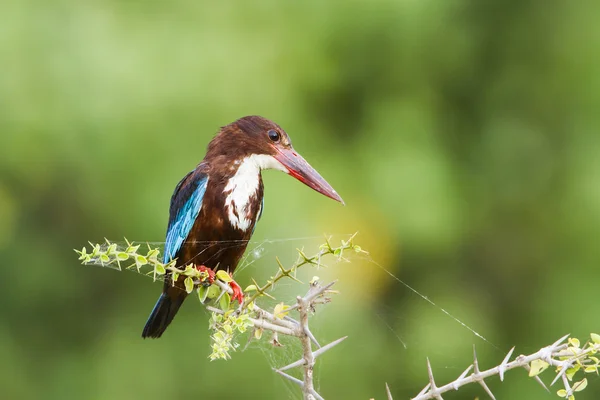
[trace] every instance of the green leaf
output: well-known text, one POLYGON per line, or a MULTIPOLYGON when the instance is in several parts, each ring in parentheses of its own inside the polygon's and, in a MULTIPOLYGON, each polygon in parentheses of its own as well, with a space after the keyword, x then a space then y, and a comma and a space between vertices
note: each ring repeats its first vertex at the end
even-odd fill
POLYGON ((150 249, 146 257, 149 259, 153 260, 157 259, 157 258, 159 254, 159 250, 157 249, 152 249, 151 251, 150 249))
POLYGON ((592 333, 591 336, 592 341, 596 344, 600 344, 600 335, 598 334, 592 333))
POLYGON ((143 266, 148 264, 148 260, 144 256, 140 255, 136 255, 135 260, 135 261, 138 266, 138 267, 143 266))
POLYGON ((117 253, 116 257, 118 261, 125 261, 129 259, 129 255, 127 253, 123 252, 118 252, 120 253, 117 253))
POLYGON ((568 369, 567 370, 565 374, 567 378, 571 381, 576 373, 579 371, 580 367, 580 365, 576 365, 568 369))
POLYGON ((174 287, 175 283, 176 282, 177 282, 179 278, 180 274, 175 272, 174 272, 171 277, 171 282, 174 287))
POLYGON ((589 367, 585 367, 584 372, 587 373, 593 373, 597 372, 597 367, 595 366, 587 366, 589 367))
POLYGON ((217 297, 220 293, 220 289, 217 285, 213 284, 208 289, 208 293, 207 297, 210 299, 213 299, 217 297))
POLYGON ((232 282, 233 280, 229 274, 225 271, 224 270, 220 270, 216 272, 216 277, 220 280, 227 283, 232 282))
POLYGON ((533 377, 538 375, 550 366, 547 362, 538 359, 531 362, 530 366, 529 377, 533 377))
POLYGON ((290 307, 286 305, 283 302, 276 305, 273 312, 274 316, 278 319, 282 319, 287 315, 289 311, 287 311, 290 307))
POLYGON ((107 249, 106 253, 110 255, 112 255, 116 253, 117 245, 115 244, 110 244, 107 249))
POLYGON ((209 287, 203 286, 205 285, 200 285, 198 289, 198 296, 201 303, 204 303, 208 297, 209 287))
POLYGON ((220 308, 225 311, 226 311, 229 309, 230 303, 230 297, 228 293, 223 293, 223 295, 220 300, 219 303, 220 308))
POLYGON ((578 382, 573 385, 573 390, 574 392, 578 392, 584 390, 587 386, 587 378, 584 378, 584 379, 578 382))
POLYGON ((155 266, 154 270, 157 275, 164 275, 166 272, 164 264, 160 263, 157 263, 155 266))
POLYGON ((126 252, 132 254, 136 254, 140 246, 141 245, 134 245, 132 244, 134 243, 130 244, 126 250, 126 252))
POLYGON ((580 341, 576 338, 569 338, 568 341, 568 343, 572 346, 576 348, 579 348, 580 346, 580 341))
POLYGON ((187 277, 184 282, 185 287, 186 291, 188 294, 192 292, 194 288, 194 283, 192 278, 191 277, 187 277))
POLYGON ((260 340, 262 336, 263 332, 263 329, 261 328, 257 328, 254 332, 254 337, 258 340, 260 340))
POLYGON ((110 262, 110 257, 106 254, 101 254, 99 260, 100 258, 101 263, 106 263, 106 264, 110 262))
POLYGON ((255 291, 257 290, 257 287, 254 285, 249 285, 249 287, 248 285, 244 291, 245 293, 255 291))
POLYGON ((562 398, 566 398, 567 396, 567 391, 565 389, 561 389, 557 391, 557 395, 562 398))

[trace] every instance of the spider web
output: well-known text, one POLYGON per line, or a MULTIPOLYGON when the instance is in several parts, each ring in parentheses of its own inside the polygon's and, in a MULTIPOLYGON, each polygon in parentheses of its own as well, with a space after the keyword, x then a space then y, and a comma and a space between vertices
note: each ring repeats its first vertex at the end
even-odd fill
MULTIPOLYGON (((284 266, 292 265, 297 259, 297 250, 305 250, 308 255, 316 253, 326 236, 311 236, 243 241, 205 242, 207 248, 219 245, 225 250, 241 246, 247 246, 245 253, 235 271, 234 278, 244 287, 251 283, 251 277, 261 284, 276 273, 275 257, 279 257, 284 266)), ((271 368, 276 369, 289 364, 301 358, 302 349, 297 339, 281 335, 277 338, 282 346, 273 346, 270 332, 265 332, 260 341, 254 340, 248 341, 248 334, 237 339, 241 350, 258 350, 264 357, 271 368)), ((383 271, 393 286, 393 290, 404 290, 410 292, 413 301, 424 302, 452 320, 467 332, 497 350, 501 350, 483 335, 418 289, 401 279, 390 270, 379 263, 368 254, 353 254, 348 256, 350 263, 357 259, 375 269, 383 271)), ((307 284, 302 285, 289 279, 279 281, 270 293, 277 299, 261 298, 259 303, 262 308, 271 309, 280 302, 290 305, 294 304, 297 295, 303 295, 307 284)), ((389 330, 405 351, 412 346, 399 330, 390 324, 389 320, 408 319, 393 307, 378 304, 378 310, 374 312, 376 319, 384 329, 389 330)), ((311 330, 323 346, 338 337, 327 337, 327 326, 330 321, 319 321, 319 308, 311 320, 311 330)), ((327 275, 331 275, 331 269, 336 268, 333 273, 336 279, 344 280, 344 261, 336 261, 333 256, 324 261, 329 269, 327 275)), ((298 387, 294 384, 273 373, 273 383, 284 382, 288 398, 293 399, 298 397, 298 387)), ((320 272, 320 267, 306 266, 298 271, 298 279, 305 283, 320 272)), ((320 381, 321 364, 327 363, 325 356, 317 363, 314 374, 314 382, 318 392, 320 381)), ((352 234, 336 234, 328 237, 333 244, 349 239, 352 234)), ((163 253, 165 242, 135 242, 153 248, 157 248, 163 253)), ((124 241, 111 242, 119 249, 127 249, 128 243, 124 241)), ((183 265, 193 262, 202 253, 198 253, 183 265)), ((118 269, 116 265, 109 264, 101 266, 118 269)), ((453 365, 440 368, 454 369, 453 365)), ((290 372, 300 379, 299 373, 290 372)), ((344 303, 342 301, 334 299, 335 303, 344 303)), ((152 279, 152 274, 143 274, 152 279)), ((348 335, 353 335, 349 330, 348 335)))

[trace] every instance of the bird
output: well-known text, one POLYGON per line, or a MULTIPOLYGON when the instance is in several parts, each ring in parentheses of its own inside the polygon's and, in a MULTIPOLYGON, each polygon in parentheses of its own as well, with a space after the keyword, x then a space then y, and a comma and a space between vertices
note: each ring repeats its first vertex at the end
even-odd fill
MULTIPOLYGON (((244 253, 264 208, 264 188, 261 171, 272 169, 284 172, 316 191, 343 204, 343 200, 327 181, 293 148, 289 135, 278 125, 270 120, 259 116, 246 116, 222 127, 209 143, 203 160, 176 185, 170 201, 169 218, 163 257, 164 264, 174 261, 177 268, 183 268, 191 264, 210 273, 211 278, 217 270, 223 270, 232 274, 244 253)), ((143 338, 160 338, 177 313, 187 296, 182 275, 173 283, 172 274, 166 273, 164 281, 163 290, 146 323, 142 333, 143 338)), ((243 300, 241 289, 236 282, 232 281, 233 298, 241 304, 243 300)))

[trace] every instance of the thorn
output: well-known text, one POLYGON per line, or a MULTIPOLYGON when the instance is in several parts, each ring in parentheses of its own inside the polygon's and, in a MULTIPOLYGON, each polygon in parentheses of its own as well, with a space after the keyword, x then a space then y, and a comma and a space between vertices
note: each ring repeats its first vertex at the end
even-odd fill
POLYGON ((478 361, 476 351, 475 345, 473 345, 473 350, 474 364, 473 362, 474 372, 477 376, 480 372, 478 365, 478 361))
POLYGON ((390 389, 387 383, 387 381, 385 385, 386 387, 386 392, 388 400, 393 400, 393 398, 391 394, 390 389))
POLYGON ((437 387, 436 387, 430 362, 429 358, 427 358, 427 362, 428 372, 430 384, 430 391, 433 396, 438 400, 443 400, 443 399, 440 394, 437 393, 437 387))
POLYGON ((553 386, 566 372, 570 365, 569 359, 562 362, 562 363, 560 372, 559 372, 551 383, 550 386, 553 386))
POLYGON ((494 400, 496 400, 495 396, 493 394, 485 382, 483 378, 481 378, 480 373, 476 351, 475 344, 473 347, 473 353, 474 361, 473 365, 474 371, 474 377, 477 382, 481 385, 489 396, 494 400))
POLYGON ((279 369, 278 371, 283 371, 304 365, 305 361, 303 357, 302 359, 301 359, 279 369))
POLYGON ((473 365, 470 365, 459 377, 454 383, 453 386, 454 390, 458 391, 459 387, 457 382, 463 379, 464 379, 471 370, 473 367, 473 365))
POLYGON ((559 345, 568 338, 570 337, 570 333, 568 334, 567 334, 555 342, 549 347, 551 347, 553 348, 558 346, 559 345))
POLYGON ((323 400, 325 399, 313 389, 313 390, 310 391, 310 395, 311 393, 316 399, 317 400, 323 400))
POLYGON ((305 333, 315 345, 319 348, 321 348, 321 347, 317 340, 310 330, 309 330, 308 326, 307 326, 303 329, 305 333))
POLYGON ((313 357, 315 358, 339 344, 349 337, 348 336, 344 336, 344 337, 338 339, 320 348, 314 352, 313 353, 313 357))
MULTIPOLYGON (((313 358, 316 358, 345 340, 349 336, 345 336, 330 343, 320 348, 313 353, 313 358)), ((299 367, 305 364, 304 358, 299 360, 281 368, 279 368, 279 371, 284 371, 292 368, 299 367)))
POLYGON ((304 252, 301 249, 297 249, 297 253, 298 252, 300 256, 303 261, 303 263, 312 263, 312 260, 308 258, 304 252))
POLYGON ((431 385, 429 382, 416 397, 420 397, 424 395, 429 389, 431 385))
POLYGON ((287 379, 297 384, 301 387, 305 386, 304 385, 304 383, 300 380, 285 373, 277 369, 273 369, 274 371, 282 376, 287 379))
POLYGON ((504 374, 506 370, 506 367, 511 357, 513 352, 515 349, 515 347, 513 347, 508 353, 506 356, 503 360, 499 367, 499 376, 501 381, 505 380, 504 379, 504 374))
POLYGON ((480 385, 483 387, 486 392, 490 397, 491 399, 496 400, 495 396, 493 394, 483 379, 479 381, 480 385))
POLYGON ((539 376, 535 376, 534 379, 549 393, 551 393, 549 389, 540 378, 539 376))
MULTIPOLYGON (((285 320, 293 323, 299 325, 299 322, 296 320, 292 318, 287 315, 285 315, 283 319, 285 320)), ((291 307, 290 310, 292 309, 291 307)))
POLYGON ((287 272, 283 266, 283 265, 277 256, 275 258, 279 268, 282 274, 286 275, 287 273, 287 272))

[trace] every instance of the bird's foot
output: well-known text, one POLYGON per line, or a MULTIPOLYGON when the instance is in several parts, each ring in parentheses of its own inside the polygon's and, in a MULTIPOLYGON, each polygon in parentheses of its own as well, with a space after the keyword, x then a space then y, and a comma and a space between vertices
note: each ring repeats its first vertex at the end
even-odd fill
POLYGON ((238 283, 233 280, 233 277, 232 280, 229 284, 230 288, 232 289, 232 293, 231 298, 232 301, 237 300, 240 305, 243 303, 243 298, 244 298, 242 289, 241 288, 238 283))
POLYGON ((199 272, 203 272, 207 275, 206 276, 202 281, 201 279, 201 284, 204 286, 209 286, 213 284, 215 279, 216 273, 212 269, 207 267, 203 265, 199 265, 201 266, 196 266, 196 268, 199 272))

